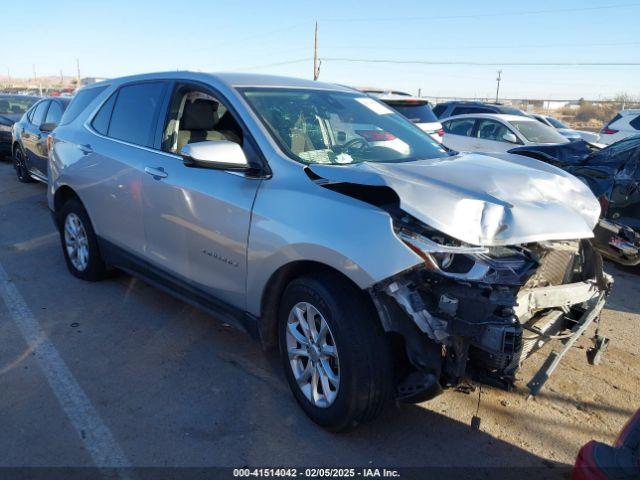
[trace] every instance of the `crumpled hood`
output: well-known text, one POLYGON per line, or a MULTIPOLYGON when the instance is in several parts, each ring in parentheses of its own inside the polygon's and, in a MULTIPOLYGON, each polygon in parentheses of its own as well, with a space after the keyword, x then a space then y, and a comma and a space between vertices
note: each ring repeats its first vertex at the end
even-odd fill
POLYGON ((566 172, 545 163, 518 155, 472 153, 443 158, 397 163, 380 163, 370 162, 348 165, 325 165, 315 164, 308 167, 315 174, 330 181, 389 187, 399 196, 402 209, 431 227, 466 243, 487 246, 511 245, 548 240, 591 238, 600 214, 600 205, 586 185, 566 172))

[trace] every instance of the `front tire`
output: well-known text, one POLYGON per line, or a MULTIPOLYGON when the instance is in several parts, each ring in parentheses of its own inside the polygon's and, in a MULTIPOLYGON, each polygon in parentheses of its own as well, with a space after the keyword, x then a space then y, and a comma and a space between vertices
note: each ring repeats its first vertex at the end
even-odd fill
POLYGON ((290 283, 283 294, 279 312, 279 337, 281 357, 289 385, 298 403, 312 420, 326 429, 337 432, 346 430, 373 419, 380 414, 391 395, 392 387, 392 359, 390 349, 376 313, 361 291, 339 276, 330 274, 302 277, 290 283))
POLYGON ((22 183, 32 183, 35 181, 31 176, 26 165, 25 155, 23 150, 19 145, 15 150, 13 156, 13 160, 14 166, 18 180, 22 183))
POLYGON ((70 273, 80 279, 88 281, 97 281, 103 279, 106 274, 106 266, 100 254, 97 239, 90 220, 82 204, 77 199, 70 199, 63 206, 58 216, 58 225, 64 257, 70 273))

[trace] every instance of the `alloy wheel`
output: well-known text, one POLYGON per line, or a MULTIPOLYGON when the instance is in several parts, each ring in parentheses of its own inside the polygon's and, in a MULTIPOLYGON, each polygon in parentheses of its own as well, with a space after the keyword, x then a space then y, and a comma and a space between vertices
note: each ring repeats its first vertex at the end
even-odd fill
POLYGON ((22 152, 22 151, 19 147, 14 154, 14 166, 16 170, 18 176, 20 180, 25 180, 29 178, 29 175, 26 166, 24 162, 24 158, 22 152))
POLYGON ((88 239, 85 228, 79 216, 74 213, 69 213, 65 219, 64 228, 64 236, 66 251, 73 266, 79 271, 83 271, 87 268, 89 261, 89 254, 88 239))
POLYGON ((337 397, 340 381, 340 370, 338 354, 334 338, 330 328, 322 314, 312 304, 305 302, 299 302, 291 310, 288 316, 286 332, 286 343, 289 362, 294 376, 298 386, 308 400, 316 407, 325 408, 331 406, 337 397))

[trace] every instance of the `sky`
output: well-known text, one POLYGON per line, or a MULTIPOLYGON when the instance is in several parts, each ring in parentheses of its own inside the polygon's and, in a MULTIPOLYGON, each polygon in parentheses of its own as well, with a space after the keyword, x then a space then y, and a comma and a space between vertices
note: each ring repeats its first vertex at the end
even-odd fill
POLYGON ((436 97, 495 97, 497 70, 502 70, 500 98, 605 99, 623 92, 640 98, 640 39, 638 27, 640 0, 540 0, 525 2, 494 0, 404 0, 236 1, 122 1, 11 0, 2 4, 3 18, 21 21, 5 21, 0 33, 0 76, 31 78, 34 64, 38 75, 75 75, 76 61, 79 57, 82 76, 109 77, 165 70, 240 71, 311 78, 314 23, 319 25, 320 80, 356 86, 374 86, 436 97), (577 66, 566 63, 633 63, 637 65, 577 66), (562 65, 511 65, 515 63, 558 63, 562 65), (380 63, 356 62, 352 60, 384 60, 380 63), (467 63, 492 63, 496 65, 471 65, 467 63))

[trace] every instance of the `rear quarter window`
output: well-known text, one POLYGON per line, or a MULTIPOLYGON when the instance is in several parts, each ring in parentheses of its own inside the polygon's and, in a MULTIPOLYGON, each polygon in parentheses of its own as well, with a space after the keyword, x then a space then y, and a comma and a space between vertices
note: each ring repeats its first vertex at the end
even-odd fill
POLYGON ((448 106, 441 104, 437 104, 439 105, 434 106, 432 112, 439 118, 441 118, 447 107, 448 106))
POLYGON ((108 86, 101 86, 97 87, 87 88, 81 90, 76 94, 61 118, 60 125, 64 125, 70 123, 76 119, 95 98, 108 88, 108 86))

